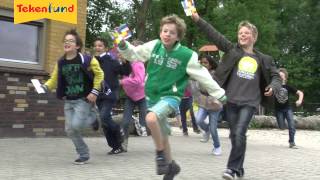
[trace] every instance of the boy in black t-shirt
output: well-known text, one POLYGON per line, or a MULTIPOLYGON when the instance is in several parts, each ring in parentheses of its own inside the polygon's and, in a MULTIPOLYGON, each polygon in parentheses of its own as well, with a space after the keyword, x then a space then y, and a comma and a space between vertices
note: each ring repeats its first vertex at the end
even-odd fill
POLYGON ((282 80, 282 87, 276 95, 275 106, 275 114, 279 128, 284 130, 285 126, 284 119, 286 119, 288 124, 289 134, 289 147, 292 148, 297 148, 295 144, 294 138, 295 132, 295 125, 293 117, 293 112, 290 106, 289 101, 289 94, 294 94, 298 95, 298 99, 295 103, 297 107, 300 106, 303 100, 304 95, 302 91, 298 90, 295 88, 288 85, 287 86, 288 73, 286 69, 282 68, 279 69, 279 74, 282 80))
POLYGON ((94 106, 100 90, 104 74, 97 60, 89 56, 84 55, 80 53, 83 45, 82 41, 78 33, 73 29, 66 32, 63 38, 63 43, 64 55, 58 61, 55 66, 50 78, 42 87, 47 90, 56 89, 57 98, 64 100, 65 130, 65 132, 72 141, 79 156, 73 163, 79 165, 86 164, 90 158, 89 149, 83 138, 82 130, 97 122, 96 121, 97 117, 94 106))

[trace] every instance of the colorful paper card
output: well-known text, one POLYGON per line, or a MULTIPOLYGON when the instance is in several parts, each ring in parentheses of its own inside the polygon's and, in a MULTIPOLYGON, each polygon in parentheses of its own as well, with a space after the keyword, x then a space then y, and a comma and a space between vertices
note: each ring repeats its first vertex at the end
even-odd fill
POLYGON ((194 0, 184 0, 182 1, 181 2, 181 3, 184 9, 185 13, 187 16, 191 16, 192 14, 197 12, 195 6, 194 0))
POLYGON ((127 25, 128 24, 124 24, 120 26, 116 28, 115 27, 115 31, 111 33, 112 38, 116 44, 119 44, 121 40, 126 40, 132 36, 132 33, 127 25))

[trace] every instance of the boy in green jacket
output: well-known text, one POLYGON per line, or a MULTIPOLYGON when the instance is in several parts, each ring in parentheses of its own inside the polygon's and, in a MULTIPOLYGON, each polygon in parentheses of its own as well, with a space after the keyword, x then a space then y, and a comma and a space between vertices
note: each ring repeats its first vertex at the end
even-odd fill
POLYGON ((130 61, 137 60, 148 61, 147 72, 147 78, 145 88, 148 110, 146 117, 147 126, 149 127, 156 147, 156 166, 158 175, 164 174, 164 180, 172 179, 180 171, 180 167, 172 159, 168 137, 170 133, 170 127, 167 121, 167 117, 171 114, 177 111, 189 78, 197 80, 208 92, 212 96, 222 101, 226 99, 225 92, 211 77, 208 71, 198 63, 198 57, 197 53, 186 47, 180 44, 186 30, 186 25, 184 20, 175 15, 170 15, 163 18, 160 23, 160 39, 154 40, 135 47, 129 43, 124 41, 120 42, 119 47, 119 51, 124 57, 130 61))

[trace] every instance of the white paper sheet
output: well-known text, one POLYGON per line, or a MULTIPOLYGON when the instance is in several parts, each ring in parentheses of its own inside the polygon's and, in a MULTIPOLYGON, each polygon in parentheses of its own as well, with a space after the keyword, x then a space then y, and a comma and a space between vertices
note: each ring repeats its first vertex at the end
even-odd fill
POLYGON ((38 94, 42 94, 46 92, 45 91, 41 86, 41 84, 39 80, 37 79, 31 79, 31 81, 36 90, 38 94))

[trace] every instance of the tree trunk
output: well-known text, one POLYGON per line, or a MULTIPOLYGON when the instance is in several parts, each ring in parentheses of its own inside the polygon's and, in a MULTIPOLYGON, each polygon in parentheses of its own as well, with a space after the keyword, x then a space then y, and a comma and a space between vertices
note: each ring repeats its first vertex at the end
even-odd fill
POLYGON ((142 4, 138 6, 137 19, 137 24, 136 28, 137 34, 137 39, 143 41, 145 41, 146 36, 144 36, 146 27, 146 18, 148 11, 149 8, 151 4, 152 0, 143 0, 142 4))

